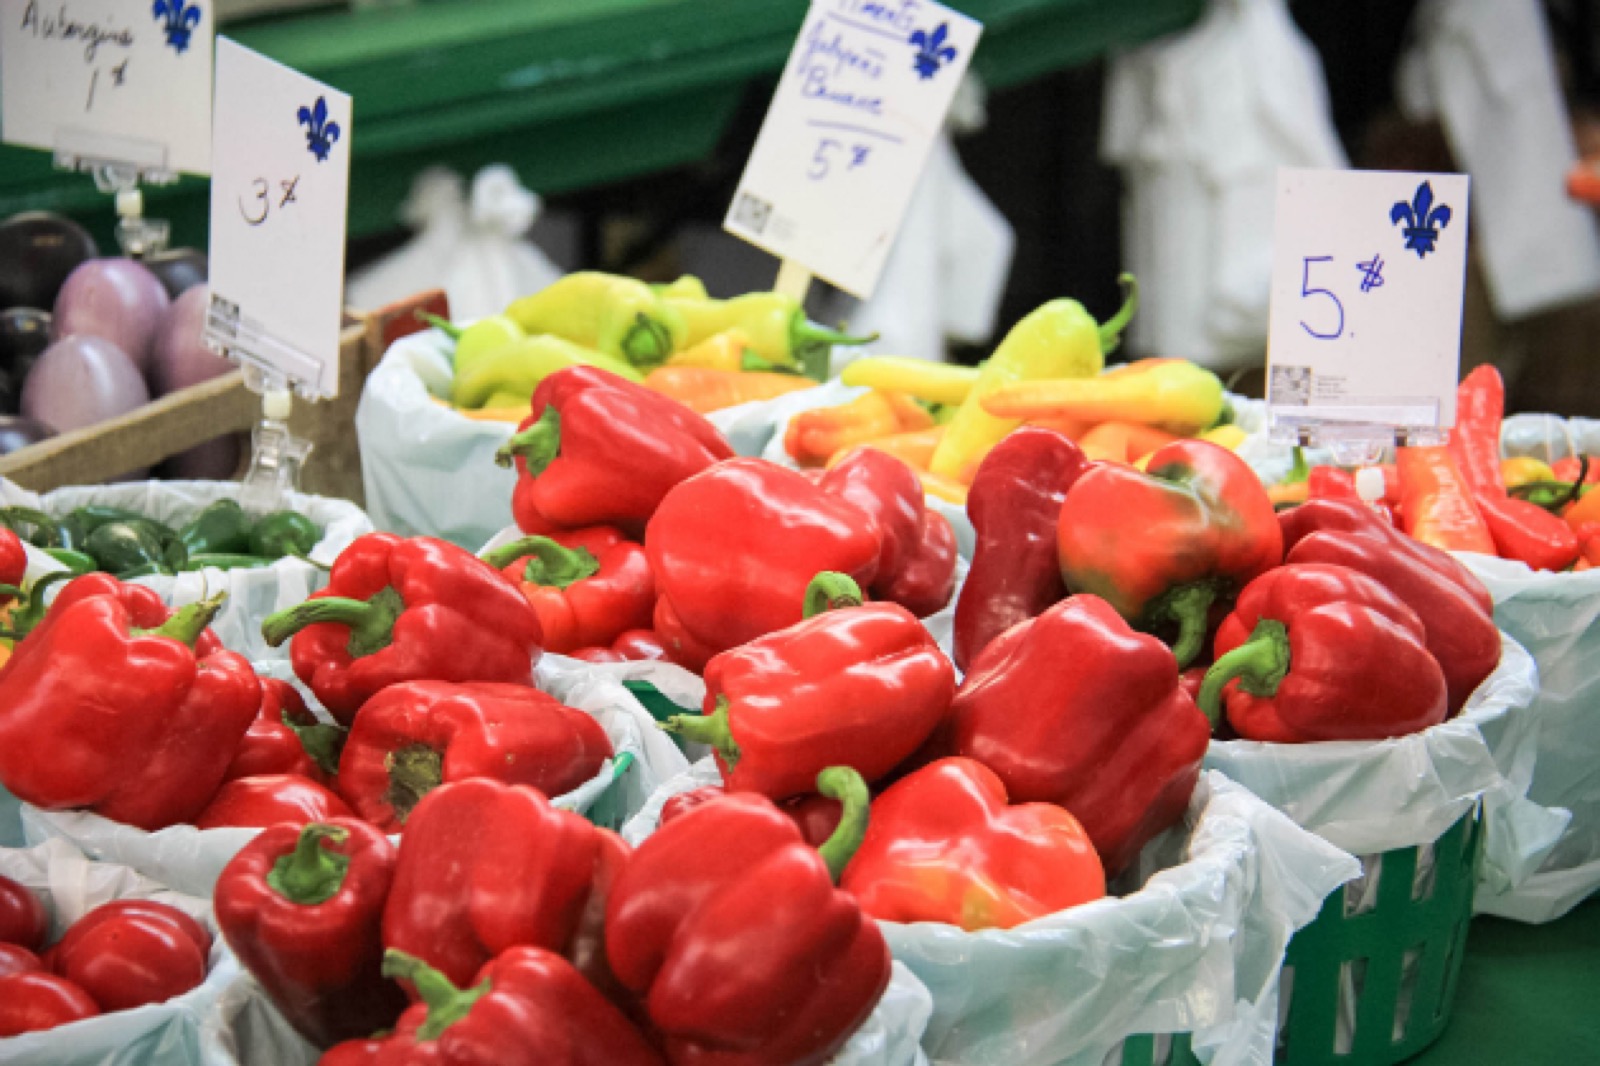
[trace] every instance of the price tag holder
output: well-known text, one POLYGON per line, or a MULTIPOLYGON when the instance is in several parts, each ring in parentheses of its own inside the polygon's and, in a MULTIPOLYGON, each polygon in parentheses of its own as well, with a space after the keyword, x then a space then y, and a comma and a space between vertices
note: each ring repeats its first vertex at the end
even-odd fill
POLYGON ((1458 174, 1284 169, 1278 177, 1270 319, 1267 401, 1273 439, 1361 448, 1394 442, 1419 444, 1441 441, 1454 424, 1468 229, 1468 178, 1458 174))
POLYGON ((57 164, 70 169, 116 168, 133 179, 158 184, 175 180, 179 171, 202 175, 210 173, 213 27, 211 0, 56 0, 0 0, 0 133, 7 144, 54 151, 57 164))
POLYGON ((222 37, 217 40, 214 149, 210 213, 210 301, 204 333, 209 345, 288 383, 307 398, 331 398, 337 394, 352 112, 350 97, 222 37))
POLYGON ((930 0, 813 0, 727 215, 724 229, 864 299, 873 292, 935 138, 983 30, 980 23, 930 0))

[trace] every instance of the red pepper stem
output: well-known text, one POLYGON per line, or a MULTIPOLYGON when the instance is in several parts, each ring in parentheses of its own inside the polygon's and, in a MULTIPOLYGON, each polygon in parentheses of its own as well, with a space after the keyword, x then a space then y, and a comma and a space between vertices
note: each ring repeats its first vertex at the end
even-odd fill
POLYGON ((1178 625, 1178 636, 1171 646, 1180 670, 1187 667, 1199 654, 1203 648, 1208 628, 1208 613, 1217 591, 1210 583, 1199 583, 1174 589, 1163 597, 1150 612, 1153 621, 1171 621, 1178 625))
POLYGON ((452 1025, 464 1018, 479 999, 492 989, 488 979, 469 989, 459 989, 443 974, 420 959, 394 948, 390 948, 384 953, 381 975, 395 980, 409 980, 428 1009, 426 1021, 415 1031, 418 1041, 435 1041, 452 1025))
POLYGON ((348 839, 348 830, 333 825, 312 822, 303 828, 294 849, 276 860, 266 877, 267 885, 279 895, 296 905, 315 906, 332 899, 342 886, 350 863, 348 856, 324 847, 323 840, 338 844, 348 839))
POLYGON ((729 705, 726 697, 719 697, 711 715, 674 715, 659 724, 661 728, 690 742, 707 744, 717 751, 730 770, 736 765, 740 756, 739 746, 732 736, 729 721, 729 705))
POLYGON ((20 598, 25 596, 25 591, 20 587, 8 584, 0 584, 0 597, 9 597, 20 598))
POLYGON ((860 606, 864 603, 864 596, 858 584, 846 574, 832 571, 821 571, 813 578, 806 588, 803 604, 803 617, 808 619, 827 611, 860 606))
POLYGON ((331 623, 347 625, 350 630, 349 650, 352 657, 360 658, 380 650, 390 643, 395 622, 405 607, 399 592, 387 586, 368 600, 329 596, 317 597, 273 614, 263 621, 261 631, 268 644, 275 647, 310 625, 331 623))
POLYGON ((295 733, 303 749, 312 762, 329 775, 337 774, 340 756, 347 734, 346 730, 338 726, 318 721, 307 726, 284 718, 284 724, 295 733))
POLYGON ((535 477, 542 473, 559 454, 560 440, 560 414, 553 405, 546 405, 544 412, 534 424, 514 435, 495 453, 495 462, 502 467, 510 467, 516 457, 525 458, 528 476, 535 477))
POLYGON ((424 796, 443 782, 443 754, 437 749, 424 744, 412 744, 390 753, 385 760, 389 775, 389 786, 386 798, 401 823, 405 822, 416 805, 424 796))
POLYGON ((465 329, 437 315, 418 310, 415 315, 418 320, 443 332, 454 341, 460 341, 465 329))
POLYGON ((578 581, 594 576, 600 569, 599 561, 585 548, 569 549, 548 537, 535 535, 523 538, 483 553, 479 558, 496 569, 501 569, 524 557, 531 557, 521 576, 524 583, 565 589, 578 581))
POLYGON ((1283 623, 1272 619, 1262 619, 1248 640, 1216 660, 1204 676, 1197 701, 1199 707, 1215 727, 1220 720, 1223 688, 1237 678, 1242 690, 1265 699, 1275 696, 1290 667, 1290 646, 1287 629, 1283 623))
POLYGON ((1120 341, 1120 336, 1137 310, 1139 301, 1139 288, 1137 280, 1132 273, 1124 273, 1117 278, 1124 291, 1124 301, 1118 312, 1110 319, 1099 327, 1098 333, 1102 353, 1108 354, 1116 349, 1120 341))
POLYGON ((179 641, 191 649, 215 616, 226 598, 226 593, 220 592, 213 596, 179 608, 161 626, 148 630, 137 631, 140 635, 168 637, 179 641))
POLYGON ((69 581, 78 576, 70 571, 52 571, 37 579, 18 602, 21 606, 12 610, 9 628, 3 635, 10 639, 20 640, 33 630, 43 618, 46 612, 44 597, 45 591, 58 582, 69 581))
POLYGON ((833 882, 837 884, 864 839, 869 819, 870 795, 863 779, 857 771, 847 766, 835 766, 822 770, 817 777, 817 790, 823 795, 841 802, 843 810, 838 825, 829 837, 818 849, 829 870, 833 882))

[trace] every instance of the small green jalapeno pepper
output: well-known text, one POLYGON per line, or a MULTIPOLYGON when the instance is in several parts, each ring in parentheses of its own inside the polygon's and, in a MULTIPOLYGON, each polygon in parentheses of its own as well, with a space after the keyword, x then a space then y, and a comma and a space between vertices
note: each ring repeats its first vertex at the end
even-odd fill
POLYGON ((74 576, 93 572, 99 568, 93 557, 84 552, 70 549, 51 547, 47 547, 42 550, 56 561, 67 567, 74 576))
POLYGON ((249 535, 249 553, 269 560, 289 556, 304 557, 316 544, 321 537, 321 532, 313 521, 298 512, 285 510, 267 514, 256 522, 249 535))
POLYGON ((16 506, 0 509, 0 523, 31 545, 38 548, 68 547, 61 522, 40 510, 25 507, 16 506))
POLYGON ((251 521, 236 499, 224 498, 214 502, 203 509, 177 531, 177 539, 190 556, 202 554, 242 554, 249 548, 251 521))
POLYGON ((155 567, 154 572, 170 572, 164 560, 164 546, 150 530, 134 522, 113 521, 100 526, 90 533, 84 543, 85 550, 95 561, 101 569, 121 577, 136 569, 155 567))

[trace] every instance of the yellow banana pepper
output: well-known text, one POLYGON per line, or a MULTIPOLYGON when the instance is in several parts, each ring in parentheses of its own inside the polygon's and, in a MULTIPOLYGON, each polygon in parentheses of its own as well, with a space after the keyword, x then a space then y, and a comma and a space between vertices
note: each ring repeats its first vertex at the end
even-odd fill
POLYGON ((658 295, 649 285, 636 279, 597 272, 570 273, 539 292, 513 302, 504 313, 530 335, 549 334, 645 368, 657 366, 684 344, 685 324, 670 298, 658 295))
POLYGON ((702 281, 697 276, 686 274, 669 283, 651 285, 652 290, 661 296, 669 297, 699 299, 708 299, 709 295, 702 281))
POLYGON ((931 472, 954 481, 973 466, 975 457, 991 448, 1021 423, 1021 419, 996 416, 984 409, 984 398, 1006 384, 1049 378, 1090 378, 1102 372, 1105 355, 1137 308, 1137 284, 1131 274, 1120 277, 1127 297, 1121 310, 1101 327, 1078 301, 1066 299, 1053 300, 1028 314, 1010 330, 986 364, 950 424, 932 459, 931 472))
POLYGON ((979 377, 980 369, 899 356, 871 356, 853 362, 844 368, 840 378, 844 384, 901 392, 930 403, 955 405, 963 402, 979 377))
POLYGON ((455 374, 459 376, 471 368, 476 362, 498 350, 525 338, 526 334, 516 322, 504 315, 492 315, 462 327, 437 316, 423 313, 419 316, 422 320, 446 333, 455 343, 452 359, 455 374))
POLYGON ((596 366, 633 381, 643 381, 643 376, 627 362, 553 335, 536 335, 502 348, 472 364, 468 371, 455 377, 452 390, 452 400, 460 408, 477 408, 485 406, 493 396, 500 405, 509 397, 523 405, 527 404, 535 388, 548 375, 566 367, 578 365, 596 366))
POLYGON ((685 366, 734 371, 744 369, 744 363, 749 347, 749 342, 743 331, 736 327, 713 335, 688 348, 673 354, 667 361, 667 366, 685 366))
POLYGON ((1550 465, 1536 458, 1528 457, 1515 457, 1501 460, 1500 471, 1503 484, 1508 489, 1535 482, 1551 482, 1560 480, 1556 476, 1550 465))
POLYGON ((1126 421, 1161 427, 1173 433, 1190 434, 1214 425, 1223 412, 1224 386, 1213 372, 1183 359, 1145 359, 1111 369, 1097 377, 1024 381, 999 386, 983 398, 983 408, 990 414, 1005 418, 1036 419, 1079 419, 1087 421, 1126 421))
POLYGON ((809 323, 801 304, 790 296, 762 291, 725 300, 666 298, 665 303, 679 313, 685 324, 685 345, 696 345, 717 334, 737 327, 746 335, 750 350, 762 359, 777 366, 802 368, 807 375, 819 380, 826 377, 832 346, 836 344, 862 344, 874 339, 876 335, 855 337, 809 323))

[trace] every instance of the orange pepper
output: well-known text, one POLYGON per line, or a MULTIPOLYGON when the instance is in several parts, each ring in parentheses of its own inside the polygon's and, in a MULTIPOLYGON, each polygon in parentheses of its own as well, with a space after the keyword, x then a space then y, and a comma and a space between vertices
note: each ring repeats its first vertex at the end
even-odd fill
POLYGON ((827 461, 826 466, 831 469, 859 446, 882 451, 900 459, 915 470, 926 470, 931 460, 932 454, 944 432, 944 426, 934 426, 927 429, 875 438, 862 444, 839 449, 827 461))
POLYGON ((969 486, 927 471, 917 471, 926 494, 962 506, 966 505, 969 486))
POLYGON ((1417 540, 1445 550, 1478 552, 1489 555, 1497 554, 1492 538, 1465 479, 1447 446, 1396 448, 1396 456, 1402 494, 1402 520, 1406 532, 1417 540))
POLYGON ((798 375, 762 372, 746 372, 682 366, 663 366, 653 371, 644 379, 646 387, 665 395, 702 414, 750 402, 766 400, 816 386, 816 381, 798 375))
POLYGON ((1079 439, 1079 446, 1090 459, 1130 464, 1139 459, 1180 438, 1175 435, 1148 425, 1122 421, 1107 421, 1095 426, 1079 439))
POLYGON ((1307 502, 1309 498, 1309 483, 1305 481, 1281 483, 1267 487, 1267 494, 1269 499, 1277 509, 1307 502))
POLYGON ((681 366, 736 371, 742 370, 745 354, 751 344, 743 330, 734 327, 712 335, 689 348, 675 353, 668 358, 665 365, 675 367, 681 366))
POLYGON ((1564 517, 1570 527, 1582 538, 1587 532, 1584 528, 1585 524, 1595 523, 1600 524, 1600 490, 1592 490, 1583 495, 1564 512, 1564 517))
POLYGON ((1029 419, 1026 424, 1056 431, 1075 441, 1079 440, 1096 426, 1096 422, 1071 419, 1029 419))
POLYGON ((843 404, 800 412, 789 420, 784 442, 786 452, 802 466, 817 466, 842 449, 891 435, 927 429, 934 425, 932 417, 921 405, 901 394, 873 390, 843 404))

